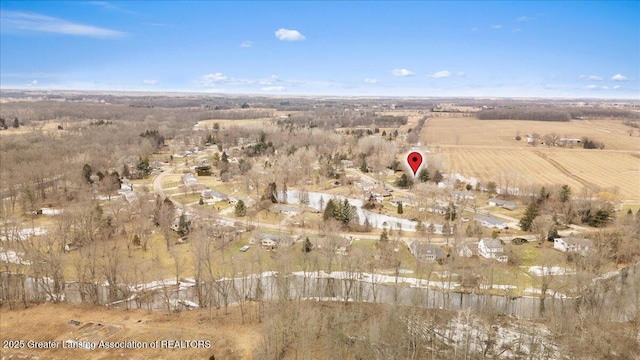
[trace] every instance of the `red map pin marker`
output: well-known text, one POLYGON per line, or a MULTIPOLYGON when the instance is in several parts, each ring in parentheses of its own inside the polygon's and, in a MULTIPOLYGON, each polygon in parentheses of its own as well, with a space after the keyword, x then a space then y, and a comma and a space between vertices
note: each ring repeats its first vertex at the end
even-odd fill
POLYGON ((415 178, 416 174, 422 163, 423 159, 422 155, 418 152, 412 152, 408 154, 407 158, 407 162, 414 174, 415 178))

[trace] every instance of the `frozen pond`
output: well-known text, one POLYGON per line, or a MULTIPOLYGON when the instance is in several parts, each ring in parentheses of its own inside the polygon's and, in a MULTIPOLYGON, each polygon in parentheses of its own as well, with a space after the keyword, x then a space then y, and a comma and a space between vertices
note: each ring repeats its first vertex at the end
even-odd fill
MULTIPOLYGON (((372 227, 380 229, 387 228, 387 229, 409 231, 416 231, 417 222, 406 219, 375 213, 368 210, 362 209, 363 201, 342 196, 316 192, 308 192, 309 206, 319 211, 322 211, 321 202, 325 205, 331 199, 342 201, 345 199, 352 205, 356 207, 359 218, 359 223, 364 224, 367 218, 372 227)), ((296 190, 288 190, 286 202, 292 204, 300 204, 300 192, 296 190)), ((434 224, 435 228, 435 233, 442 234, 442 225, 434 224)), ((423 222, 424 226, 428 227, 431 223, 423 222)))

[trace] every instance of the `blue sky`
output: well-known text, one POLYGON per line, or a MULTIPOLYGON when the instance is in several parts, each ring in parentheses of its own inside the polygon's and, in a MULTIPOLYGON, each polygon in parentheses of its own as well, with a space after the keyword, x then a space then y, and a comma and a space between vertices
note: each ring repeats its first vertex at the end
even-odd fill
POLYGON ((93 90, 181 91, 195 92, 299 95, 547 97, 640 98, 640 2, 585 1, 555 2, 271 2, 127 2, 123 1, 27 2, 2 1, 0 8, 0 87, 5 88, 93 90))

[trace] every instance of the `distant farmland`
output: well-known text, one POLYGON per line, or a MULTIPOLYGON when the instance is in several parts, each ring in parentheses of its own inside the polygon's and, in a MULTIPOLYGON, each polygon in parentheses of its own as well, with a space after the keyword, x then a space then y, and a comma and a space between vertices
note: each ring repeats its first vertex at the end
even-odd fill
POLYGON ((632 128, 624 125, 620 119, 602 120, 584 120, 565 122, 546 122, 507 120, 479 120, 471 118, 429 118, 421 135, 422 141, 434 151, 441 154, 446 171, 477 177, 481 181, 499 181, 500 177, 509 176, 521 186, 538 185, 569 184, 577 193, 585 187, 598 187, 602 189, 617 191, 622 199, 640 201, 640 145, 639 130, 635 129, 632 137, 627 131, 632 128), (586 150, 576 146, 572 149, 540 145, 533 147, 526 144, 525 135, 535 133, 542 135, 554 133, 562 137, 571 137, 580 138, 584 136, 597 140, 605 144, 605 150, 586 150), (518 133, 523 137, 519 142, 513 139, 518 133))

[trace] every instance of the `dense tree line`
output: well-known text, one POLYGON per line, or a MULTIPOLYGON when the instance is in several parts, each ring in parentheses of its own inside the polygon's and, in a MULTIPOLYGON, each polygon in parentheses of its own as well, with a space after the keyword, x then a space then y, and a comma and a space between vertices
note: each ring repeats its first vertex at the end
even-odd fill
POLYGON ((544 121, 555 121, 564 122, 572 120, 571 114, 565 110, 542 108, 502 108, 500 109, 484 109, 476 114, 477 118, 480 120, 521 120, 544 121))

